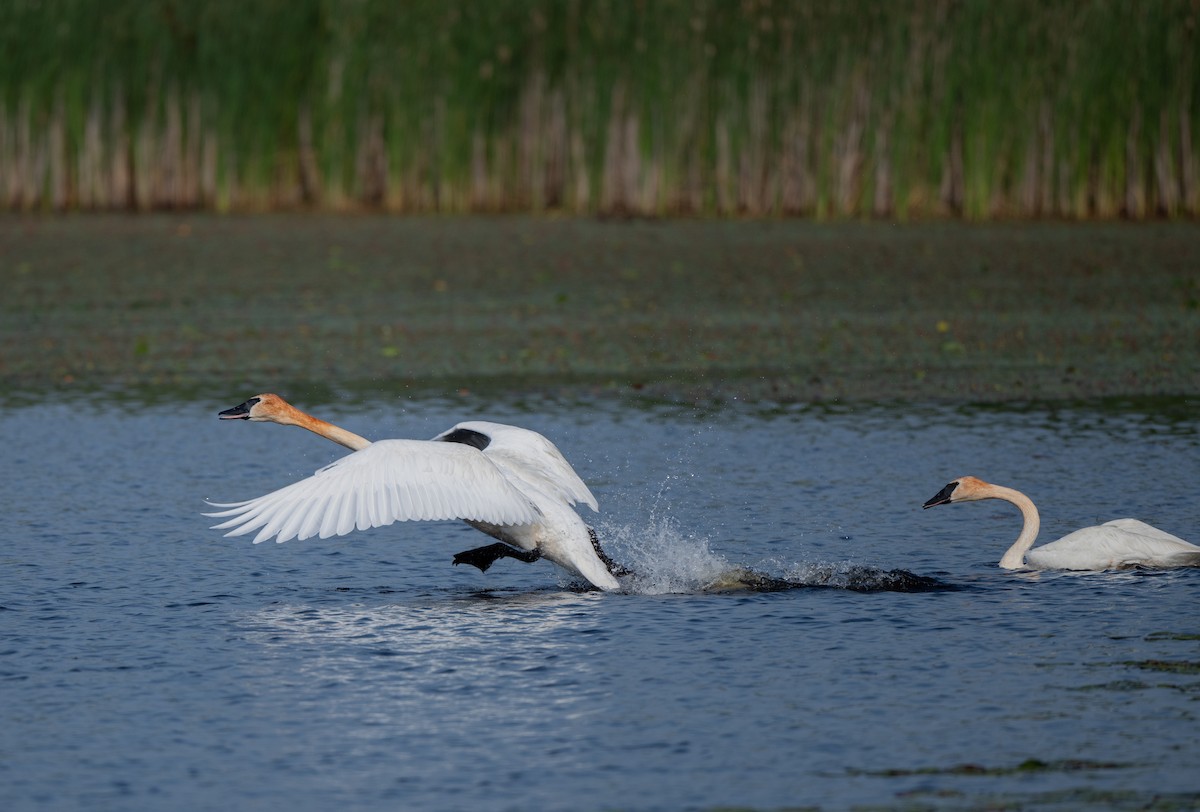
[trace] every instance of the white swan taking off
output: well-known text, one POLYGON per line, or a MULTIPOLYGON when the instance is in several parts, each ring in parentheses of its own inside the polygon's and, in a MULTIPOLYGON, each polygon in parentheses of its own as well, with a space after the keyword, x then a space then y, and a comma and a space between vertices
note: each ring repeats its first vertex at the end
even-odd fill
POLYGON ((1020 509, 1024 519, 1022 533, 1000 560, 999 566, 1006 569, 1055 569, 1097 571, 1135 567, 1167 568, 1172 567, 1200 566, 1200 547, 1135 519, 1125 518, 1078 530, 1056 541, 1031 550, 1040 529, 1040 519, 1036 507, 1029 498, 1017 490, 988 483, 970 475, 949 483, 936 495, 924 503, 923 507, 993 498, 1008 501, 1020 509))
POLYGON ((506 556, 529 562, 544 557, 603 590, 619 589, 614 573, 622 570, 604 555, 593 533, 571 506, 580 501, 596 511, 596 499, 551 441, 534 431, 490 422, 463 422, 429 441, 392 439, 373 442, 302 412, 274 394, 261 394, 220 413, 218 417, 300 426, 355 451, 317 471, 314 475, 266 495, 240 503, 209 503, 225 510, 204 515, 228 519, 214 527, 233 537, 258 530, 253 542, 339 535, 407 520, 462 520, 496 539, 498 543, 457 554, 453 560, 486 570, 496 559, 506 556))

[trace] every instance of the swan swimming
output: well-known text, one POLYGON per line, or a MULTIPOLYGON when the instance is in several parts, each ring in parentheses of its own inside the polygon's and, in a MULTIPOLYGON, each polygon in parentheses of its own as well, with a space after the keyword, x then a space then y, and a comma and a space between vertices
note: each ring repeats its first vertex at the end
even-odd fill
POLYGON ((354 452, 318 470, 314 475, 268 494, 238 503, 208 503, 224 510, 203 515, 227 520, 212 527, 228 531, 226 537, 258 531, 253 542, 338 536, 399 521, 461 519, 499 542, 454 555, 454 564, 467 563, 485 571, 499 558, 509 556, 528 563, 544 557, 604 591, 621 588, 614 575, 625 572, 603 553, 594 534, 572 507, 579 501, 597 511, 597 500, 551 441, 536 432, 508 425, 479 421, 460 423, 430 440, 391 439, 374 442, 301 411, 277 395, 266 392, 219 413, 219 418, 299 426, 349 448, 354 452))
POLYGON ((1040 529, 1040 518, 1036 507, 1029 498, 1017 490, 987 483, 971 475, 952 481, 922 506, 927 509, 938 505, 994 498, 1010 502, 1021 510, 1025 522, 1021 534, 1000 560, 999 567, 1007 569, 1053 569, 1097 571, 1135 567, 1158 568, 1200 566, 1200 547, 1135 519, 1125 518, 1078 530, 1058 540, 1031 550, 1040 529))

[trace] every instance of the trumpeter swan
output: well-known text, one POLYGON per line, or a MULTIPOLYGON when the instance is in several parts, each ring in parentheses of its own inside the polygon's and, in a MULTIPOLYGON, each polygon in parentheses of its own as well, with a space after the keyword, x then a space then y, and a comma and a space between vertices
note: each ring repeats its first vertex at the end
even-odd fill
POLYGON ((1000 560, 999 566, 1006 569, 1053 569, 1097 571, 1141 566, 1154 568, 1200 566, 1200 547, 1135 519, 1125 518, 1078 530, 1058 540, 1031 550, 1040 529, 1040 518, 1036 507, 1028 497, 1017 490, 988 483, 971 475, 952 481, 922 506, 927 509, 938 505, 995 498, 1010 502, 1020 509, 1025 522, 1021 534, 1000 560))
POLYGON ((204 515, 227 520, 214 526, 236 536, 258 530, 253 542, 339 535, 407 520, 462 520, 500 541, 455 555, 454 563, 468 563, 484 571, 497 559, 506 555, 529 563, 543 557, 607 591, 621 587, 612 573, 623 573, 602 551, 592 531, 571 507, 579 501, 596 511, 596 499, 552 442, 536 432, 512 426, 481 421, 461 423, 427 441, 394 439, 374 442, 302 412, 277 395, 267 393, 219 413, 219 417, 302 427, 354 450, 311 476, 256 499, 233 503, 209 503, 224 510, 204 515))

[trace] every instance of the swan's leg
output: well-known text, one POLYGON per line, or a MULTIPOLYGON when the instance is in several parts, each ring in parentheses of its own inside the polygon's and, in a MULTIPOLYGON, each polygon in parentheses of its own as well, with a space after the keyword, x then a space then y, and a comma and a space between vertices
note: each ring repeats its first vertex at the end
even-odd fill
POLYGON ((498 559, 504 557, 511 557, 527 563, 532 563, 542 558, 539 550, 526 551, 517 549, 501 542, 492 544, 458 553, 453 558, 453 565, 464 563, 477 567, 481 572, 485 571, 498 559))
POLYGON ((631 575, 632 571, 617 563, 612 559, 603 551, 596 533, 591 527, 588 527, 589 538, 594 549, 597 555, 612 575, 616 577, 620 577, 631 575))

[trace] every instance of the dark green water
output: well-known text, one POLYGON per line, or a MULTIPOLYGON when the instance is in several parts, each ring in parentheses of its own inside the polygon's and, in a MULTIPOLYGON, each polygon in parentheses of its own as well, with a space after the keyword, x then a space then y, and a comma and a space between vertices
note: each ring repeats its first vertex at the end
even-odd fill
POLYGON ((1200 387, 1200 229, 1195 225, 980 226, 687 221, 619 223, 527 218, 111 217, 46 219, 0 218, 0 382, 6 392, 33 387, 163 389, 193 393, 278 390, 311 403, 326 400, 334 388, 372 395, 492 390, 523 392, 570 387, 694 402, 740 398, 758 401, 906 400, 1001 401, 1081 397, 1195 395, 1200 387))

